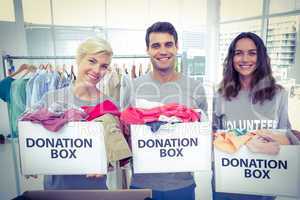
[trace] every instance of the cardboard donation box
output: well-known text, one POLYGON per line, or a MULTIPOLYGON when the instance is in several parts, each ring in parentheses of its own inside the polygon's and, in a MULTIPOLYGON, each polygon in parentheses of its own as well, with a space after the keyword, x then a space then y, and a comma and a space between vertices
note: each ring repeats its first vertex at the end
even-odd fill
POLYGON ((104 130, 102 124, 98 122, 69 122, 60 130, 56 132, 52 132, 46 129, 41 124, 35 124, 30 122, 20 121, 18 125, 19 127, 19 140, 21 163, 21 170, 23 175, 42 174, 46 175, 65 174, 89 174, 93 173, 102 174, 107 174, 107 162, 103 132, 104 130))
POLYGON ((298 139, 290 132, 286 133, 284 132, 278 133, 278 130, 273 130, 279 134, 286 134, 290 143, 289 145, 280 145, 280 150, 278 154, 274 155, 259 153, 254 153, 248 149, 248 147, 244 145, 236 152, 231 154, 214 147, 215 178, 215 184, 217 193, 218 192, 251 194, 273 196, 281 196, 300 197, 300 144, 298 139))
POLYGON ((205 170, 211 170, 211 125, 207 122, 194 122, 192 123, 188 123, 166 124, 161 126, 157 132, 152 132, 149 126, 145 125, 131 125, 131 135, 134 173, 156 173, 179 172, 189 172, 205 170))

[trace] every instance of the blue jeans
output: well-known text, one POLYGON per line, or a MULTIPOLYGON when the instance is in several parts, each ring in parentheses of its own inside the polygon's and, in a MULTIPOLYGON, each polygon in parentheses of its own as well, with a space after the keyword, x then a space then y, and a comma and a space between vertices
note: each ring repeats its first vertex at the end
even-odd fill
MULTIPOLYGON (((155 200, 195 200, 195 187, 196 187, 193 183, 193 185, 187 187, 174 190, 164 191, 162 191, 152 190, 152 199, 155 200)), ((142 188, 141 188, 130 186, 130 189, 144 189, 142 188)))

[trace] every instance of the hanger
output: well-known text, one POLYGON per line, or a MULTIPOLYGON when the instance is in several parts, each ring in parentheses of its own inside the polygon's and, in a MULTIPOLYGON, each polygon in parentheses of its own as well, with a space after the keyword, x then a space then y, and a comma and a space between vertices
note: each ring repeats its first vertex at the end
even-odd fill
POLYGON ((37 68, 33 65, 23 64, 17 69, 18 70, 10 75, 12 77, 17 76, 15 75, 22 73, 22 72, 25 73, 20 76, 20 78, 22 78, 30 72, 37 70, 35 69, 37 68))
POLYGON ((37 67, 35 65, 31 64, 29 65, 28 66, 28 67, 25 73, 25 74, 22 75, 21 78, 29 78, 31 74, 32 76, 32 73, 35 73, 37 69, 37 67))
MULTIPOLYGON (((67 68, 66 64, 63 64, 62 69, 63 74, 66 74, 67 77, 71 76, 71 73, 70 75, 66 69, 67 68)), ((71 65, 71 71, 72 69, 73 65, 72 67, 71 65)))
POLYGON ((76 79, 76 75, 74 73, 73 69, 73 65, 71 65, 71 76, 72 76, 75 81, 76 79))
POLYGON ((142 76, 143 75, 143 71, 142 66, 143 68, 142 63, 140 63, 139 68, 139 72, 138 76, 142 76))
POLYGON ((42 70, 46 68, 45 67, 44 64, 40 64, 38 68, 42 70))
POLYGON ((18 74, 19 74, 24 71, 28 69, 28 65, 26 64, 22 64, 16 71, 10 74, 10 77, 13 77, 17 75, 18 74))
POLYGON ((47 72, 54 72, 53 69, 52 65, 49 63, 46 65, 46 68, 47 72))
POLYGON ((119 76, 122 75, 121 71, 117 63, 116 66, 116 71, 119 76))
POLYGON ((136 66, 134 63, 131 69, 131 78, 133 79, 137 78, 136 71, 136 66))
POLYGON ((151 71, 152 70, 152 66, 151 63, 148 63, 147 69, 146 69, 145 73, 147 73, 151 71))
POLYGON ((126 67, 126 66, 125 62, 123 65, 123 69, 126 75, 127 73, 128 75, 128 71, 126 67))

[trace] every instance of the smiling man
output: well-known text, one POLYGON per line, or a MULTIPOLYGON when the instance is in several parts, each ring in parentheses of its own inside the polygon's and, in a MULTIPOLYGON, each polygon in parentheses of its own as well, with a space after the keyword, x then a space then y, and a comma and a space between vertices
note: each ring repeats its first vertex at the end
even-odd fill
MULTIPOLYGON (((189 78, 182 74, 176 71, 178 44, 178 38, 177 33, 173 25, 167 22, 157 22, 148 28, 146 34, 146 42, 147 52, 150 58, 153 67, 153 71, 149 73, 137 78, 131 82, 123 83, 122 88, 121 107, 125 108, 129 106, 134 106, 140 108, 149 108, 163 104, 176 103, 184 105, 191 108, 200 108, 205 112, 207 108, 207 104, 204 89, 201 83, 189 78)), ((152 189, 153 198, 157 200, 195 200, 195 182, 191 173, 160 173, 136 174, 133 172, 131 187, 136 189, 141 188, 148 188, 152 189)))
POLYGON ((147 53, 150 57, 153 68, 153 72, 152 77, 156 80, 160 81, 162 83, 170 81, 174 81, 179 78, 179 74, 175 70, 176 60, 176 56, 178 48, 178 39, 176 31, 171 24, 163 23, 156 23, 148 29, 146 36, 147 53), (167 32, 159 32, 160 29, 167 32))

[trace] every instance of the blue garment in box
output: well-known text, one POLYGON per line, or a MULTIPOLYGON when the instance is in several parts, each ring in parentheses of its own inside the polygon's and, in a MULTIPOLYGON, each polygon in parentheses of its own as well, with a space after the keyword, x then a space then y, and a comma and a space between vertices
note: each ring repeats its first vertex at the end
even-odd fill
POLYGON ((158 131, 160 127, 161 126, 165 124, 167 124, 167 122, 159 121, 155 121, 151 122, 148 122, 144 125, 146 125, 151 127, 151 131, 154 133, 158 131))

